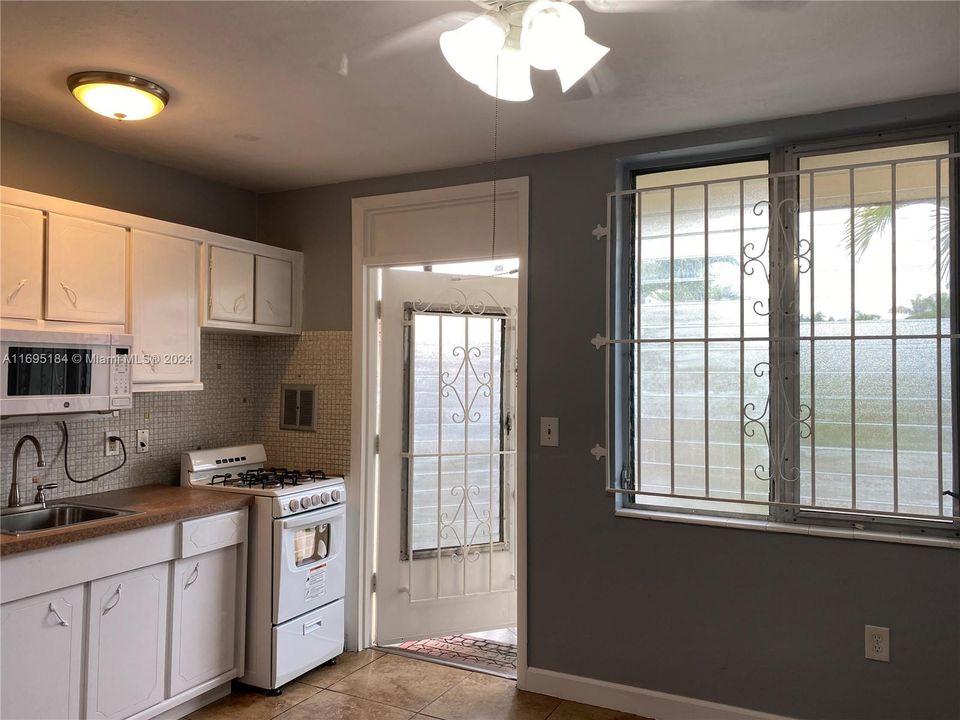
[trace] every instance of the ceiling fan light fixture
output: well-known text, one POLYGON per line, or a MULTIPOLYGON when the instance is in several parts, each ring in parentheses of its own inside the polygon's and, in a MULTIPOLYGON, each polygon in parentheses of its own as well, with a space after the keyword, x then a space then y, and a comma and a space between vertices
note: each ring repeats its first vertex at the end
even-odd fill
POLYGON ((531 67, 524 54, 518 47, 513 47, 508 44, 503 47, 499 54, 499 61, 495 66, 496 72, 488 74, 477 84, 483 92, 493 97, 512 102, 523 102, 533 98, 533 93, 530 77, 531 67))
POLYGON ((159 114, 165 107, 169 100, 169 93, 161 86, 151 81, 131 75, 106 71, 86 71, 72 74, 67 80, 68 89, 79 102, 91 111, 112 119, 123 121, 143 120, 159 114))
POLYGON ((609 52, 610 48, 595 42, 583 34, 572 47, 568 47, 563 59, 556 68, 561 84, 562 91, 566 92, 583 77, 609 52))
POLYGON ((459 28, 442 33, 440 37, 441 50, 449 65, 464 79, 474 84, 489 82, 495 73, 497 56, 503 47, 510 29, 500 13, 488 13, 474 18, 459 28))
POLYGON ((558 0, 534 0, 524 12, 521 25, 521 46, 531 66, 541 70, 555 70, 563 59, 570 46, 576 43, 585 34, 585 25, 581 13, 569 3, 558 0))

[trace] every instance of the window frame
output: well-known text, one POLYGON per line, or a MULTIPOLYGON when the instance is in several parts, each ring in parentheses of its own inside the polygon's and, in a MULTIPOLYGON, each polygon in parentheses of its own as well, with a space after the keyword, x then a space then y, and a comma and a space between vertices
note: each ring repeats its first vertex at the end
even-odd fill
MULTIPOLYGON (((676 163, 638 160, 620 163, 619 189, 635 189, 637 177, 648 174, 760 160, 768 160, 768 174, 798 172, 801 157, 848 152, 924 142, 948 141, 950 154, 960 151, 960 134, 955 123, 938 126, 831 137, 764 147, 750 147, 721 152, 678 154, 676 163)), ((867 529, 883 532, 960 536, 960 519, 890 517, 857 510, 846 512, 799 507, 799 483, 783 483, 784 487, 772 487, 766 514, 708 508, 674 507, 635 501, 638 495, 621 492, 616 493, 616 510, 775 522, 785 524, 867 529)), ((624 487, 623 482, 635 482, 636 469, 632 463, 636 431, 632 428, 633 408, 633 353, 612 352, 610 393, 611 427, 610 487, 624 487), (633 475, 625 479, 624 470, 629 466, 633 475)), ((632 272, 634 247, 632 243, 613 243, 611 257, 611 322, 618 332, 631 327, 635 303, 632 272), (623 245, 629 245, 631 255, 622 258, 623 245)), ((950 333, 960 334, 960 158, 949 163, 950 250, 950 333)), ((951 349, 951 406, 953 429, 960 429, 960 338, 947 339, 951 349)), ((797 197, 800 189, 793 176, 771 177, 769 198, 797 197)), ((625 214, 622 209, 611 213, 610 224, 631 239, 637 235, 637 220, 634 210, 625 214)), ((953 492, 960 493, 960 433, 954 431, 952 454, 953 492)), ((790 250, 791 235, 771 250, 770 263, 777 263, 790 250)), ((792 377, 786 394, 792 403, 800 404, 800 378, 792 377)), ((785 336, 798 332, 793 320, 790 327, 777 327, 771 317, 770 333, 785 336)), ((782 427, 784 412, 771 410, 771 435, 782 427)), ((799 428, 790 439, 792 457, 799 457, 799 428)), ((945 496, 953 502, 953 515, 960 515, 960 498, 945 496)))

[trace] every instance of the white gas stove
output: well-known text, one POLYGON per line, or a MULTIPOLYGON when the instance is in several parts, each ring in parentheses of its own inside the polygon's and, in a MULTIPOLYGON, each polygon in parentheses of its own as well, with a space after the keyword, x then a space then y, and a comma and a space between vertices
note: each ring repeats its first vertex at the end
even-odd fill
POLYGON ((255 495, 250 517, 247 612, 246 667, 242 682, 277 693, 280 686, 342 653, 344 644, 343 613, 346 554, 346 491, 344 477, 326 475, 322 470, 295 470, 268 466, 265 451, 261 443, 185 452, 181 461, 181 486, 255 495))

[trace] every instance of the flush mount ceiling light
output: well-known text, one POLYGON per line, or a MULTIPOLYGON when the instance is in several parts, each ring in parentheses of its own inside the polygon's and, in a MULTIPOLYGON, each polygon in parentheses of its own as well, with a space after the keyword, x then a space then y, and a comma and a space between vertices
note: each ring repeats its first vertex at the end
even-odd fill
POLYGON ((106 71, 86 71, 72 74, 67 80, 68 89, 78 101, 90 110, 106 117, 122 121, 143 120, 154 116, 161 112, 169 100, 169 93, 161 86, 151 81, 131 75, 106 71))
MULTIPOLYGON (((534 97, 530 82, 530 68, 557 71, 564 93, 586 74, 610 50, 587 37, 582 16, 567 0, 505 0, 493 4, 490 11, 471 20, 458 29, 445 32, 440 36, 440 48, 451 67, 466 80, 476 85, 485 93, 504 100, 523 101, 534 97)), ((489 2, 481 2, 482 6, 492 6, 489 2)))

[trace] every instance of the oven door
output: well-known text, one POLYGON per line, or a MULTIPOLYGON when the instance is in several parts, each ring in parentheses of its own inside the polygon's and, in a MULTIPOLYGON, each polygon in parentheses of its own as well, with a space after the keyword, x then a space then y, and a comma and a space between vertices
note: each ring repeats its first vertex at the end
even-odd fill
POLYGON ((273 623, 278 624, 344 597, 346 552, 345 541, 345 506, 340 505, 327 509, 321 509, 274 521, 273 606, 273 623))

